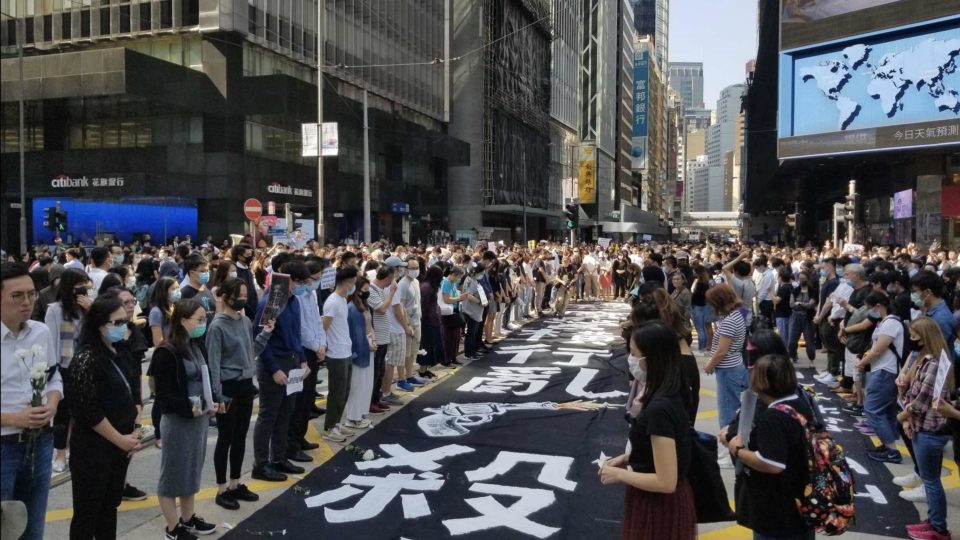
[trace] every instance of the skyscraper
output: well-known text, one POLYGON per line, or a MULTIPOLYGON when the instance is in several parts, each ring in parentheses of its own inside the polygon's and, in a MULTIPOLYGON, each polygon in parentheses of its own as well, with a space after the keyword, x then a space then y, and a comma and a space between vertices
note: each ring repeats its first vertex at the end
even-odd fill
POLYGON ((685 110, 694 109, 704 109, 704 103, 703 99, 704 87, 703 62, 669 62, 669 84, 679 95, 682 99, 685 110))
POLYGON ((645 35, 651 36, 654 42, 658 67, 663 74, 668 73, 668 47, 669 37, 668 33, 669 23, 669 0, 632 0, 636 33, 639 38, 645 35))

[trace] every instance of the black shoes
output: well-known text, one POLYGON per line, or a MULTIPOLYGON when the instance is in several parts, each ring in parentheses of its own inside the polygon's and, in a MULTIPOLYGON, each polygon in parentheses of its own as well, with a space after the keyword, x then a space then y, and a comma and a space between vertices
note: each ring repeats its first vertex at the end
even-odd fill
POLYGON ((286 460, 284 461, 271 463, 270 467, 276 471, 281 473, 294 474, 302 474, 305 470, 304 468, 296 465, 286 460))
POLYGON ((190 533, 197 535, 208 535, 213 533, 216 529, 216 524, 208 523, 195 514, 189 520, 185 522, 181 519, 180 526, 186 529, 190 533))
POLYGON ((251 491, 243 484, 239 484, 237 488, 227 491, 233 499, 244 501, 254 502, 259 500, 259 495, 251 491))
POLYGON ((251 476, 253 479, 271 482, 282 482, 287 480, 287 476, 281 472, 277 471, 270 465, 263 466, 254 467, 251 476))
POLYGON ((318 449, 320 445, 319 444, 310 442, 305 439, 300 442, 300 448, 305 451, 308 451, 318 449))
POLYGON ((294 452, 287 452, 287 459, 291 461, 306 463, 312 462, 313 458, 301 450, 294 452))
POLYGON ((129 501, 141 501, 147 499, 147 494, 141 490, 129 484, 125 484, 122 495, 122 500, 129 501))
POLYGON ((228 490, 222 493, 218 493, 215 498, 215 503, 219 506, 228 510, 236 510, 240 508, 240 506, 236 499, 232 497, 230 491, 228 490))

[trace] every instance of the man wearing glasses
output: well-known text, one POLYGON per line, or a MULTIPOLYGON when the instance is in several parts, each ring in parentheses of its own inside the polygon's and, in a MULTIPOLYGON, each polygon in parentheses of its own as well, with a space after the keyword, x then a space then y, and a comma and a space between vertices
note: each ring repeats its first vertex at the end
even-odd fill
POLYGON ((58 358, 51 333, 45 324, 29 320, 38 294, 25 264, 19 263, 4 263, 0 268, 0 356, 0 371, 3 375, 0 384, 0 500, 21 500, 27 507, 28 521, 27 528, 22 538, 28 540, 41 540, 43 536, 47 500, 50 484, 53 448, 53 437, 49 426, 63 393, 62 379, 56 369, 58 358), (36 407, 30 405, 32 394, 30 372, 35 363, 42 365, 47 374, 44 404, 36 407))

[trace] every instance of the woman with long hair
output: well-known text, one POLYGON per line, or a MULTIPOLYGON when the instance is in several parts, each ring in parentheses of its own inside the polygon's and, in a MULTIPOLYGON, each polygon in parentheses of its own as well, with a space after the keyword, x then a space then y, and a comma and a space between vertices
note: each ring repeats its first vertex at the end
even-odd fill
MULTIPOLYGON (((721 429, 730 423, 740 405, 741 392, 748 387, 748 375, 743 360, 743 349, 746 337, 746 324, 739 309, 740 301, 730 284, 720 284, 710 289, 705 296, 718 318, 711 346, 710 357, 703 371, 708 375, 717 375, 718 424, 721 429)), ((729 455, 723 448, 719 448, 718 459, 721 467, 728 468, 732 466, 729 455)))
MULTIPOLYGON (((52 352, 58 360, 60 373, 64 380, 68 378, 71 363, 82 328, 82 320, 92 304, 95 292, 92 288, 92 282, 86 273, 81 270, 71 268, 63 272, 57 290, 56 301, 48 306, 44 321, 49 329, 56 347, 52 352)), ((54 421, 54 455, 53 472, 60 473, 67 469, 67 450, 69 439, 70 426, 69 395, 59 402, 54 421)))
POLYGON ((906 389, 902 396, 903 410, 896 416, 903 432, 910 440, 916 471, 928 504, 927 519, 920 523, 907 526, 907 534, 913 540, 931 540, 951 537, 947 528, 947 507, 941 473, 945 445, 952 439, 945 419, 934 403, 949 402, 950 392, 954 385, 954 369, 947 370, 947 378, 939 395, 934 395, 939 361, 946 348, 942 333, 934 320, 928 317, 919 317, 910 324, 910 339, 918 351, 917 358, 910 367, 904 368, 898 381, 904 383, 906 389))
POLYGON ((692 293, 687 287, 686 279, 682 271, 676 271, 669 277, 673 286, 673 290, 670 294, 671 299, 678 307, 682 317, 683 323, 687 330, 687 338, 692 344, 692 332, 690 332, 692 316, 692 293))
POLYGON ((203 520, 194 513, 194 497, 199 490, 206 450, 206 441, 209 422, 208 417, 219 410, 219 403, 204 403, 204 382, 203 371, 208 369, 202 347, 202 339, 206 331, 206 311, 197 299, 185 299, 175 304, 167 336, 154 352, 150 369, 156 379, 157 401, 162 408, 161 428, 164 434, 159 482, 157 492, 166 527, 165 533, 168 540, 180 540, 197 534, 206 535, 214 531, 216 526, 203 520), (180 502, 180 513, 178 517, 177 498, 180 502))
POLYGON ((433 379, 437 378, 430 370, 430 368, 445 361, 441 327, 441 312, 438 297, 441 291, 441 283, 443 279, 442 270, 437 266, 430 266, 420 284, 421 316, 421 346, 426 354, 418 358, 419 376, 433 379))
POLYGON ((374 381, 374 353, 377 347, 371 314, 367 304, 370 293, 368 280, 363 275, 358 275, 354 291, 347 299, 347 320, 352 350, 352 368, 350 374, 350 389, 344 409, 343 416, 347 428, 366 429, 373 424, 365 417, 369 414, 382 414, 387 410, 378 403, 371 403, 369 397, 373 391, 374 381))
POLYGON ((631 335, 631 371, 645 379, 641 400, 642 410, 630 430, 631 451, 604 462, 598 474, 604 485, 626 483, 626 493, 621 539, 686 540, 696 537, 696 514, 692 489, 686 475, 690 464, 692 448, 691 431, 686 413, 687 390, 683 382, 675 331, 662 322, 649 322, 639 326, 631 335))
MULTIPOLYGON (((149 336, 154 347, 159 346, 163 341, 168 332, 174 304, 181 299, 181 293, 178 282, 169 277, 163 277, 156 281, 148 303, 148 316, 149 336)), ((160 424, 162 416, 161 404, 155 401, 151 410, 151 418, 154 428, 156 447, 162 447, 161 431, 160 424)), ((147 373, 151 390, 151 396, 155 396, 155 380, 151 364, 147 373)))
POLYGON ((699 402, 700 377, 699 368, 690 346, 690 329, 688 325, 688 319, 684 318, 672 295, 668 293, 662 287, 658 287, 653 290, 651 295, 660 319, 674 330, 680 351, 681 371, 684 383, 689 392, 688 397, 687 408, 691 425, 695 423, 699 402))
POLYGON ((713 282, 707 269, 702 264, 694 264, 692 268, 695 279, 691 287, 691 305, 693 321, 697 333, 698 345, 698 351, 702 354, 706 352, 708 344, 712 342, 713 323, 712 309, 706 301, 706 294, 713 282))
POLYGON ((127 348, 118 346, 129 335, 129 317, 118 294, 104 294, 91 304, 87 311, 78 341, 78 349, 65 382, 71 401, 73 424, 70 461, 72 474, 73 516, 70 526, 70 539, 107 539, 116 537, 117 511, 124 493, 126 472, 131 457, 140 447, 140 439, 136 390, 140 373, 130 373, 127 348))
POLYGON ((245 452, 246 438, 252 415, 254 398, 258 394, 253 382, 255 371, 255 358, 263 349, 271 336, 274 321, 266 321, 263 328, 254 341, 252 321, 242 313, 250 294, 245 283, 240 279, 229 277, 218 284, 217 291, 218 305, 222 306, 221 310, 214 318, 207 333, 205 341, 210 373, 211 393, 217 403, 222 403, 217 415, 218 436, 214 452, 214 464, 218 491, 214 501, 217 505, 230 510, 239 509, 239 501, 256 501, 260 497, 239 482, 245 452), (230 474, 229 485, 227 479, 227 466, 229 456, 230 474))

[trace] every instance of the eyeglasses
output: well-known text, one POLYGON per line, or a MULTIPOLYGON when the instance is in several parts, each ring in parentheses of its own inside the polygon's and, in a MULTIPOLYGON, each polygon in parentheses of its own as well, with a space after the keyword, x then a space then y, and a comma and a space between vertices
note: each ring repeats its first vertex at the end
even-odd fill
POLYGON ((126 326, 130 322, 129 319, 117 319, 119 320, 115 320, 109 321, 109 324, 111 324, 116 327, 126 326))
POLYGON ((130 299, 122 302, 123 307, 132 307, 136 305, 137 303, 136 299, 130 299))
POLYGON ((38 295, 37 290, 31 290, 29 291, 20 291, 11 293, 11 297, 13 301, 18 303, 31 302, 31 303, 35 301, 38 295))

